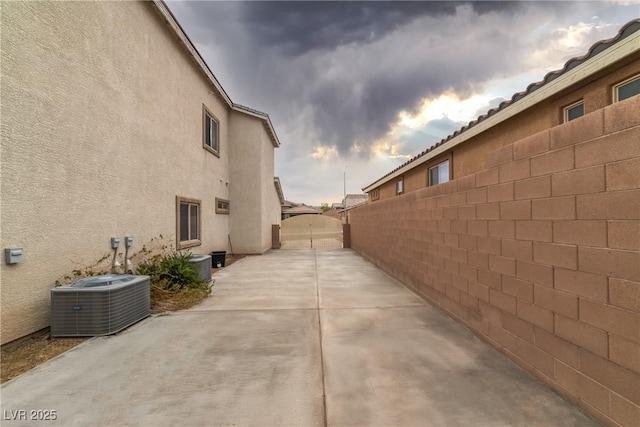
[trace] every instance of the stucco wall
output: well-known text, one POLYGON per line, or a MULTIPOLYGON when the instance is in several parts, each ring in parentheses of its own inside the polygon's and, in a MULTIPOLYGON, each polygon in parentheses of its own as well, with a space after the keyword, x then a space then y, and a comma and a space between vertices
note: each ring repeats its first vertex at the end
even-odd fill
POLYGON ((17 246, 24 247, 24 262, 10 266, 0 263, 2 290, 2 344, 49 325, 49 292, 55 280, 77 268, 83 268, 110 252, 110 237, 135 236, 134 252, 150 239, 160 235, 176 240, 176 195, 202 200, 202 246, 191 249, 195 253, 227 248, 228 215, 215 215, 215 197, 229 198, 229 111, 183 50, 151 4, 135 2, 27 2, 3 2, 2 7, 2 89, 1 103, 2 248, 17 246), (202 104, 220 119, 220 159, 202 148, 202 104))
POLYGON ((262 141, 262 155, 261 157, 263 162, 261 184, 263 186, 262 195, 262 202, 263 208, 261 212, 261 238, 262 252, 271 248, 272 242, 272 224, 281 224, 281 209, 280 200, 274 182, 274 174, 275 148, 269 136, 263 128, 262 141))
POLYGON ((230 173, 231 211, 230 226, 233 251, 237 253, 252 254, 262 254, 271 247, 271 225, 279 222, 280 203, 274 184, 274 147, 261 119, 233 111, 231 118, 231 166, 230 173))
POLYGON ((484 156, 488 168, 452 181, 351 210, 351 247, 467 327, 550 387, 608 425, 636 426, 640 410, 640 225, 640 95, 575 120, 512 142, 484 156))

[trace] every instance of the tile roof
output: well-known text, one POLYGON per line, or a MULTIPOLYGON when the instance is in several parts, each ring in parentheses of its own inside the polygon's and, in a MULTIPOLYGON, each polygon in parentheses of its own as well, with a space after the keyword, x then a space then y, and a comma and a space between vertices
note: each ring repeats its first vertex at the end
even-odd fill
POLYGON ((483 121, 508 107, 574 68, 632 34, 640 30, 640 17, 623 25, 614 37, 596 42, 588 51, 585 55, 571 58, 565 64, 562 69, 552 71, 546 74, 542 81, 532 83, 523 91, 517 92, 509 99, 502 102, 496 107, 491 109, 486 113, 473 120, 461 128, 394 169, 369 185, 363 188, 369 187, 380 181, 412 163, 432 151, 446 144, 451 140, 466 131, 483 121))

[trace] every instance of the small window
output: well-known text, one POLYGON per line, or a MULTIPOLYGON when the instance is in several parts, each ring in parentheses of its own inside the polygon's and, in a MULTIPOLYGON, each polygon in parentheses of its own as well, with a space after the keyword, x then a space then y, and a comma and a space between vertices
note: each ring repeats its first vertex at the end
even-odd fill
POLYGON ((204 122, 203 129, 203 147, 217 156, 219 156, 219 124, 216 118, 203 106, 203 118, 204 122))
POLYGON ((400 180, 396 182, 396 195, 400 195, 403 194, 403 179, 400 179, 400 180))
POLYGON ((378 200, 380 196, 379 189, 377 188, 370 192, 370 196, 372 201, 374 200, 378 200))
POLYGON ((198 200, 185 198, 177 196, 176 200, 177 210, 177 248, 182 249, 195 246, 199 246, 201 244, 200 237, 200 201, 198 200))
POLYGON ((229 214, 229 201, 227 200, 216 198, 216 214, 229 214))
POLYGON ((637 75, 614 86, 613 90, 614 102, 619 102, 637 95, 640 94, 640 75, 637 75))
POLYGON ((564 122, 568 122, 578 118, 584 116, 584 101, 580 101, 575 103, 564 108, 564 122))
POLYGON ((449 160, 447 160, 429 169, 429 186, 440 184, 447 182, 450 180, 449 160))

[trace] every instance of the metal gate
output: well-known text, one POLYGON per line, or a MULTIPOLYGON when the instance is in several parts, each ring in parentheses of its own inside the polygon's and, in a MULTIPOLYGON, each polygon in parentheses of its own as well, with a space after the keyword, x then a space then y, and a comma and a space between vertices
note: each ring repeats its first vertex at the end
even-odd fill
POLYGON ((298 249, 321 248, 343 248, 342 222, 338 219, 322 215, 307 214, 296 216, 283 220, 281 224, 281 233, 280 237, 282 249, 298 249))

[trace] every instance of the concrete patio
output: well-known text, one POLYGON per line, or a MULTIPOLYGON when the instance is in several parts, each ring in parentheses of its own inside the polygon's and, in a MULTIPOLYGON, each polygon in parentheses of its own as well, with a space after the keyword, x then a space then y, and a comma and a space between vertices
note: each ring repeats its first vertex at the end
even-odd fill
POLYGON ((345 250, 283 250, 246 258, 216 273, 213 297, 192 310, 151 318, 116 336, 93 339, 1 387, 2 426, 35 425, 36 421, 8 421, 8 415, 20 410, 56 410, 57 419, 46 425, 77 426, 91 425, 190 426, 234 425, 239 426, 345 426, 503 426, 507 425, 586 426, 598 424, 510 362, 506 358, 351 251, 345 250))

